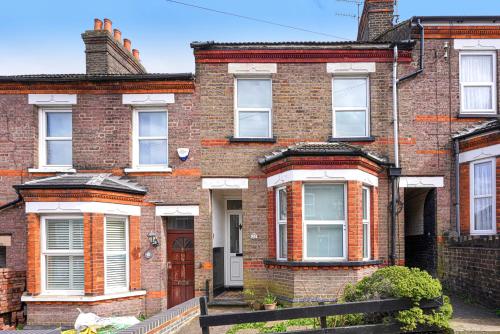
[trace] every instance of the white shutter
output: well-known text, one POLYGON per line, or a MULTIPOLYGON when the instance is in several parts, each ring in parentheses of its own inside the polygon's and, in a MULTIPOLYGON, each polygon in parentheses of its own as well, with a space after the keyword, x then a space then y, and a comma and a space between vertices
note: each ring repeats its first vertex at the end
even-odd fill
POLYGON ((128 290, 128 250, 127 223, 127 219, 122 217, 106 217, 106 229, 105 234, 106 238, 105 243, 106 271, 106 286, 107 292, 112 291, 123 291, 128 290))

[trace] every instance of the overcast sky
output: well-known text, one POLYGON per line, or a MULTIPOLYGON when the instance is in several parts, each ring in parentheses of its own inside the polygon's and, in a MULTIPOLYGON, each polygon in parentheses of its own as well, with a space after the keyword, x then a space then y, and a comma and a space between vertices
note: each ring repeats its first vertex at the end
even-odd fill
MULTIPOLYGON (((331 35, 336 37, 315 34, 219 14, 162 0, 0 0, 0 75, 36 73, 85 73, 84 45, 80 35, 84 30, 93 28, 93 19, 108 17, 113 21, 113 27, 122 30, 122 36, 132 40, 132 47, 140 50, 142 61, 148 72, 189 72, 194 70, 192 51, 189 45, 190 41, 291 41, 356 39, 357 23, 355 18, 336 14, 356 14, 358 7, 349 0, 178 0, 183 2, 261 19, 331 35)), ((414 15, 500 15, 500 0, 399 0, 399 13, 402 20, 414 15)))

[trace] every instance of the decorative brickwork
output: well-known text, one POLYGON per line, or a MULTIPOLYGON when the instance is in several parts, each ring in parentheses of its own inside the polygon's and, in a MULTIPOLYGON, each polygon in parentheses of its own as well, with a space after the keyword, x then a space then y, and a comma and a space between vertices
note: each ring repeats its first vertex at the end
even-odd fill
POLYGON ((293 181, 287 187, 287 242, 288 260, 293 261, 301 261, 303 257, 303 235, 302 228, 303 230, 302 213, 302 182, 298 181, 293 181))
POLYGON ((349 261, 360 261, 363 257, 363 234, 362 211, 362 182, 350 181, 347 184, 347 245, 348 243, 347 252, 347 257, 349 261))
POLYGON ((25 290, 25 281, 26 279, 24 271, 17 271, 6 268, 0 268, 0 330, 3 324, 14 325, 24 322, 24 314, 20 300, 21 296, 25 290))
POLYGON ((141 258, 140 231, 140 216, 129 216, 129 260, 130 282, 129 286, 131 291, 137 290, 141 289, 141 258))
POLYGON ((41 266, 40 259, 41 257, 40 252, 41 248, 40 239, 40 218, 38 214, 30 213, 27 216, 27 247, 26 256, 27 260, 26 279, 27 283, 26 285, 28 294, 33 295, 38 295, 41 291, 41 266))

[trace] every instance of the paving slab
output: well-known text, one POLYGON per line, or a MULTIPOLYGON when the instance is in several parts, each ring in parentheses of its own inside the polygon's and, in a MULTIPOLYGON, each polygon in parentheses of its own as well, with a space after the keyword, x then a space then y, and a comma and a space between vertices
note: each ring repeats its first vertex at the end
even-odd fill
MULTIPOLYGON (((199 325, 199 317, 195 317, 194 319, 184 326, 179 329, 178 333, 187 334, 202 334, 201 329, 199 325)), ((227 313, 246 312, 250 311, 249 308, 224 307, 223 307, 210 307, 207 314, 220 314, 227 313)), ((226 326, 219 326, 210 328, 210 334, 224 334, 234 325, 228 325, 226 326)))
POLYGON ((496 333, 500 334, 500 317, 496 315, 495 311, 476 304, 467 303, 464 300, 457 296, 451 296, 451 301, 453 308, 453 317, 450 324, 455 333, 469 333, 476 334, 489 333, 487 334, 496 333))

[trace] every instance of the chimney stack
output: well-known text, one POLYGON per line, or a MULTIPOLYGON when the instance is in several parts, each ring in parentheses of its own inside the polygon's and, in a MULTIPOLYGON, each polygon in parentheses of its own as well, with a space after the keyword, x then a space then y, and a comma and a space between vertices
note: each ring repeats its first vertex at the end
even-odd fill
POLYGON ((121 39, 122 35, 119 29, 113 29, 111 20, 106 18, 102 21, 97 18, 94 21, 94 26, 93 30, 87 30, 82 34, 82 38, 85 44, 86 62, 86 74, 137 74, 146 73, 146 69, 142 65, 139 60, 139 51, 131 48, 131 41, 128 39, 123 39, 123 44, 121 39))
POLYGON ((381 34, 389 29, 393 27, 394 5, 394 0, 365 0, 363 10, 358 27, 358 32, 357 41, 372 41, 381 34))

